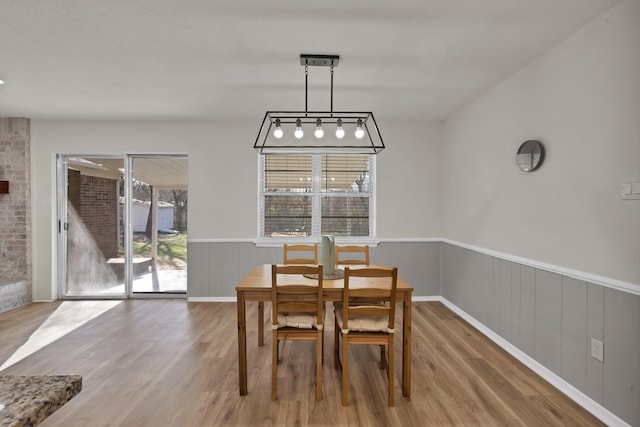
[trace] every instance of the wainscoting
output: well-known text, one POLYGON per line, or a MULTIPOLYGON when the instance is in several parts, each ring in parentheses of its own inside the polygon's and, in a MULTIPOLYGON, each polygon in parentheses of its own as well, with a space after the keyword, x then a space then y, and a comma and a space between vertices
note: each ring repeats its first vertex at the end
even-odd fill
MULTIPOLYGON (((189 241, 188 246, 189 262, 188 285, 188 298, 193 301, 215 300, 220 301, 230 298, 235 299, 235 287, 246 274, 257 264, 281 263, 283 258, 283 247, 258 247, 251 241, 189 241)), ((423 296, 440 295, 441 271, 441 245, 440 241, 422 242, 384 242, 370 249, 370 262, 398 266, 401 277, 414 287, 414 295, 423 296)))
MULTIPOLYGON (((457 308, 461 314, 505 348, 511 346, 531 361, 560 380, 554 384, 609 425, 640 425, 640 294, 632 289, 628 291, 599 281, 591 282, 587 273, 582 281, 576 274, 563 274, 532 262, 520 262, 439 239, 384 241, 371 249, 371 264, 398 265, 400 275, 413 286, 415 299, 439 299, 457 308), (604 342, 604 362, 591 358, 591 338, 604 342)), ((235 286, 257 264, 282 262, 282 247, 257 247, 251 240, 241 241, 191 241, 188 246, 189 256, 188 299, 192 301, 235 301, 235 286)))
POLYGON ((629 424, 635 426, 640 424, 640 295, 611 288, 484 254, 443 242, 442 296, 503 339, 517 348, 581 392, 629 424), (604 342, 604 363, 591 357, 591 337, 604 342))

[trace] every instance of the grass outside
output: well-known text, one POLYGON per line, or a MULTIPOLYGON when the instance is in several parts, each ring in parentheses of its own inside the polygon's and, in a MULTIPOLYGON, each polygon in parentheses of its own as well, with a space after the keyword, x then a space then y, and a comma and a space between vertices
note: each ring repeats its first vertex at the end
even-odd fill
MULTIPOLYGON (((158 234, 158 269, 171 270, 185 269, 187 264, 187 236, 184 232, 177 234, 158 234)), ((136 256, 151 257, 151 241, 142 233, 135 233, 133 239, 133 251, 136 256)))

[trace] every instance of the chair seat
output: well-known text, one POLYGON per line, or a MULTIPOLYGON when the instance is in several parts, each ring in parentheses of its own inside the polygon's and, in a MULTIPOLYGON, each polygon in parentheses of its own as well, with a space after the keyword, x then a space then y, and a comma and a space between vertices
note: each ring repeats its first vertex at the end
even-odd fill
MULTIPOLYGON (((305 313, 278 313, 277 320, 277 328, 290 327, 305 329, 310 329, 314 328, 319 329, 318 326, 319 325, 317 316, 315 314, 305 313)), ((272 324, 274 323, 272 317, 272 324)))
MULTIPOLYGON (((371 301, 367 300, 365 303, 364 301, 358 302, 353 303, 355 302, 350 303, 350 307, 359 306, 387 306, 388 308, 388 302, 382 301, 371 301)), ((341 301, 334 301, 333 304, 334 311, 337 310, 342 310, 343 302, 341 301)))
MULTIPOLYGON (((389 320, 389 316, 350 316, 348 324, 350 331, 371 332, 376 332, 393 333, 393 331, 388 328, 389 320)), ((344 317, 342 304, 334 304, 335 317, 338 328, 343 329, 343 319, 344 317)), ((377 304, 366 304, 370 306, 374 306, 377 304)))

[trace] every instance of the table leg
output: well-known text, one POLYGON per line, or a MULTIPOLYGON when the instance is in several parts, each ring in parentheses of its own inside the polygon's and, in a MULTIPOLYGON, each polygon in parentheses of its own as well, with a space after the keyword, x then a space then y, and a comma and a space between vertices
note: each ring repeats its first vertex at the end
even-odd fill
POLYGON ((412 307, 411 294, 403 301, 403 377, 402 388, 403 396, 410 397, 411 387, 411 324, 412 312, 411 314, 412 307))
POLYGON ((264 344, 264 302, 259 300, 258 305, 258 346, 263 346, 264 344))
POLYGON ((243 292, 237 292, 237 310, 238 324, 237 323, 238 330, 238 351, 239 373, 239 387, 240 395, 245 395, 248 393, 247 380, 247 369, 246 334, 246 306, 245 297, 243 292))

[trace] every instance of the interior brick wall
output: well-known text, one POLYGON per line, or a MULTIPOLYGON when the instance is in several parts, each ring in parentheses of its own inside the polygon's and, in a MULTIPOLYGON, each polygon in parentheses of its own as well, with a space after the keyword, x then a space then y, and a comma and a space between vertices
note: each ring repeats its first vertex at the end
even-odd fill
POLYGON ((12 286, 9 299, 9 288, 0 294, 0 312, 31 302, 32 279, 31 274, 31 218, 30 165, 30 120, 25 118, 0 118, 0 180, 9 181, 9 194, 0 194, 0 286, 12 286))

